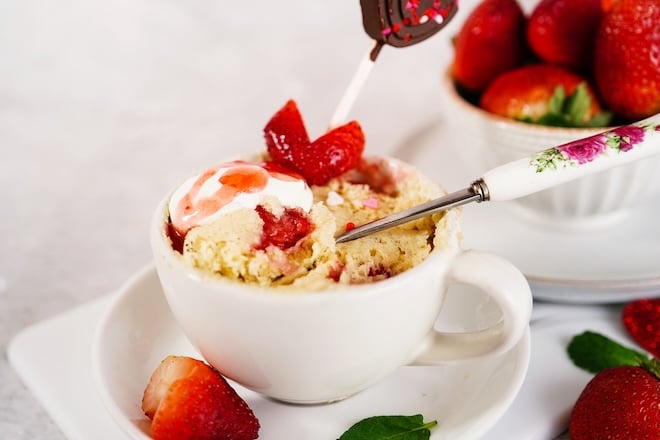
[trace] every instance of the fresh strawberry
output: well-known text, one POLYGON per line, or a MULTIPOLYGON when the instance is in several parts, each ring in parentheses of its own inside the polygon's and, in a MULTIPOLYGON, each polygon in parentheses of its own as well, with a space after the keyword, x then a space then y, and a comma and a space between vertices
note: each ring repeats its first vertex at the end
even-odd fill
POLYGON ((619 0, 603 18, 597 34, 594 52, 594 75, 597 86, 604 103, 615 113, 627 119, 640 119, 660 112, 660 0, 619 0))
POLYGON ((571 440, 611 439, 660 439, 660 361, 642 352, 625 346, 603 335, 590 331, 574 336, 566 349, 574 365, 595 374, 578 397, 570 416, 569 431, 571 440))
POLYGON ((310 141, 301 115, 295 101, 289 99, 279 111, 275 113, 264 128, 264 132, 268 151, 274 161, 285 164, 289 164, 294 161, 293 157, 292 150, 298 148, 302 145, 309 145, 310 141))
POLYGON ((472 11, 465 21, 454 40, 454 58, 452 68, 452 74, 456 82, 464 88, 472 92, 478 92, 482 90, 498 75, 521 64, 526 56, 525 34, 526 19, 520 5, 514 0, 484 0, 472 11))
POLYGON ((533 10, 527 25, 527 38, 530 48, 541 60, 579 70, 585 70, 591 66, 594 42, 597 30, 603 15, 603 11, 600 0, 541 0, 533 10))
POLYGON ((294 101, 288 101, 282 109, 277 112, 265 126, 264 131, 268 152, 273 160, 300 173, 310 185, 321 185, 358 165, 364 148, 365 138, 360 125, 355 120, 344 125, 337 127, 310 143, 302 118, 294 101))
POLYGON ((588 383, 576 402, 571 414, 569 432, 572 440, 613 439, 660 439, 660 381, 657 375, 644 368, 636 366, 620 366, 601 371, 588 383))
POLYGON ((660 298, 644 298, 630 302, 623 308, 622 315, 622 322, 628 333, 640 346, 647 350, 656 357, 660 357, 660 298))
POLYGON ((534 64, 525 66, 503 73, 494 80, 483 93, 479 103, 482 108, 492 113, 512 119, 544 125, 577 127, 584 126, 605 126, 609 121, 609 115, 603 112, 596 95, 586 78, 559 66, 544 64, 534 64))
POLYGON ((201 361, 187 357, 175 356, 167 356, 153 373, 143 395, 142 408, 145 414, 152 420, 151 431, 153 439, 205 439, 250 440, 258 438, 259 423, 248 405, 216 370, 201 361))
POLYGON ((601 0, 601 7, 604 13, 605 12, 606 13, 613 8, 614 4, 619 0, 601 0))

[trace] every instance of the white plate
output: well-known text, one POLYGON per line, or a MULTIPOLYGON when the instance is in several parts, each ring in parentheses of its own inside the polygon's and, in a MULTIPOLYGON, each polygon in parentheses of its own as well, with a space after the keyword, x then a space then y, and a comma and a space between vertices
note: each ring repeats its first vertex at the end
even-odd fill
MULTIPOLYGON (((577 303, 597 303, 624 302, 639 298, 660 295, 660 230, 657 226, 660 221, 660 198, 656 195, 644 206, 634 210, 621 222, 599 229, 572 231, 549 227, 531 220, 516 210, 514 202, 490 202, 466 205, 464 209, 464 246, 493 252, 510 260, 526 275, 532 286, 535 299, 577 303)), ((465 188, 485 171, 466 138, 441 122, 434 121, 415 132, 402 142, 395 155, 414 164, 450 191, 465 188)))
MULTIPOLYGON (((93 378, 91 350, 94 330, 117 298, 117 294, 111 294, 24 329, 9 344, 8 356, 13 368, 69 439, 118 440, 132 438, 121 429, 107 410, 93 378)), ((565 353, 565 347, 570 337, 586 329, 593 329, 632 345, 620 322, 620 308, 582 305, 541 303, 535 304, 531 332, 532 350, 526 377, 513 402, 495 424, 482 436, 481 440, 499 440, 503 438, 519 440, 551 439, 562 433, 566 426, 571 408, 577 395, 592 376, 572 366, 565 353)), ((516 385, 519 375, 498 367, 510 389, 501 396, 505 401, 495 407, 490 417, 497 418, 516 385)), ((512 368, 523 368, 525 364, 522 351, 507 356, 512 368)), ((455 311, 458 300, 456 295, 449 295, 448 312, 455 311)), ((315 416, 309 423, 315 424, 332 423, 336 421, 315 416)), ((164 304, 157 299, 150 305, 156 310, 164 304)), ((136 405, 128 395, 128 405, 136 405)), ((142 339, 140 333, 136 332, 134 339, 142 339)), ((473 373, 476 369, 468 368, 466 372, 473 373)), ((462 296, 470 292, 461 291, 462 296)))
MULTIPOLYGON (((235 389, 248 403, 261 423, 261 436, 270 440, 297 438, 316 439, 336 439, 354 423, 368 416, 391 414, 423 414, 426 420, 438 420, 438 426, 432 430, 432 439, 474 439, 482 435, 497 422, 513 401, 524 379, 530 356, 530 337, 528 331, 519 344, 509 352, 501 355, 431 367, 402 367, 379 384, 347 400, 327 405, 305 406, 287 405, 267 399, 236 384, 235 389)), ((122 429, 133 439, 148 439, 148 421, 140 409, 142 393, 154 368, 166 355, 173 354, 199 356, 189 344, 175 323, 164 298, 154 271, 150 269, 137 275, 120 290, 100 322, 94 339, 92 353, 95 380, 107 409, 122 429)), ((492 319, 495 315, 487 310, 489 304, 479 304, 480 294, 466 289, 455 296, 451 290, 442 322, 455 329, 459 322, 473 325, 470 321, 492 319), (475 309, 486 310, 475 318, 475 309)))

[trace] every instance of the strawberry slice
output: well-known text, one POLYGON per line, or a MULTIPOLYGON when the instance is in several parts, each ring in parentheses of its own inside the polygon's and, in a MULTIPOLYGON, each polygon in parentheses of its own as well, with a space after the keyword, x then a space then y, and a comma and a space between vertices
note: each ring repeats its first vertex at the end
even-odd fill
POLYGON ((364 134, 359 123, 355 121, 337 127, 310 143, 307 134, 302 118, 294 101, 288 101, 271 119, 265 127, 264 131, 268 152, 274 161, 294 170, 301 174, 310 185, 323 185, 333 178, 357 166, 361 158, 365 142, 364 134))
POLYGON ((330 179, 356 167, 359 163, 364 147, 365 139, 361 127, 358 122, 352 121, 328 132, 316 140, 307 148, 300 152, 299 159, 294 165, 311 185, 321 185, 327 183, 330 179))
POLYGON ((301 115, 295 101, 289 100, 285 104, 277 113, 275 113, 264 129, 267 149, 273 160, 282 164, 286 164, 294 161, 292 151, 304 145, 309 145, 310 141, 301 115))
POLYGON ((152 420, 151 431, 153 440, 166 439, 213 439, 252 440, 258 438, 259 423, 248 405, 216 370, 201 361, 187 357, 177 356, 167 356, 153 373, 143 395, 142 410, 152 420))

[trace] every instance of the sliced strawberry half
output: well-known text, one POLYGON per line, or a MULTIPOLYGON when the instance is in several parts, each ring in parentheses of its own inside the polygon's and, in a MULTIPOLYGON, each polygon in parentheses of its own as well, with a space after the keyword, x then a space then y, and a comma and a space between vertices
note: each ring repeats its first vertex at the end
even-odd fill
POLYGON ((294 157, 296 161, 293 165, 306 179, 309 184, 316 185, 323 185, 331 179, 340 175, 356 167, 359 163, 364 147, 365 139, 360 125, 355 121, 351 121, 328 132, 316 140, 308 147, 300 151, 298 155, 294 157))
POLYGON ((275 113, 264 128, 264 133, 268 151, 273 160, 282 164, 290 164, 293 160, 292 150, 294 151, 302 146, 307 146, 310 142, 302 117, 295 101, 289 99, 279 111, 275 113))
POLYGON ((310 185, 323 185, 333 178, 357 166, 364 150, 365 138, 360 124, 355 121, 337 127, 310 143, 307 134, 302 118, 294 101, 289 101, 269 121, 264 130, 268 152, 273 160, 300 173, 310 185))
POLYGON ((142 410, 152 421, 151 430, 153 439, 217 439, 250 440, 258 438, 259 422, 247 404, 217 371, 200 360, 179 356, 167 356, 154 372, 144 392, 142 403, 142 410))

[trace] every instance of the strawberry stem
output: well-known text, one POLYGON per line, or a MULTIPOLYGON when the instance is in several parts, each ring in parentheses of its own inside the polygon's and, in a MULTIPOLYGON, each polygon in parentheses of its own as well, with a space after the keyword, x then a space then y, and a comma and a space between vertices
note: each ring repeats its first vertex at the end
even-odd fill
POLYGON ((539 118, 537 121, 524 121, 549 126, 572 127, 600 127, 607 126, 611 120, 612 114, 609 112, 601 112, 588 119, 589 112, 591 108, 591 98, 586 83, 582 82, 576 88, 571 95, 567 96, 564 87, 560 85, 556 87, 548 103, 547 113, 539 118))
POLYGON ((651 373, 657 378, 660 380, 660 360, 656 358, 652 357, 654 358, 649 358, 642 360, 641 365, 642 367, 651 373))

